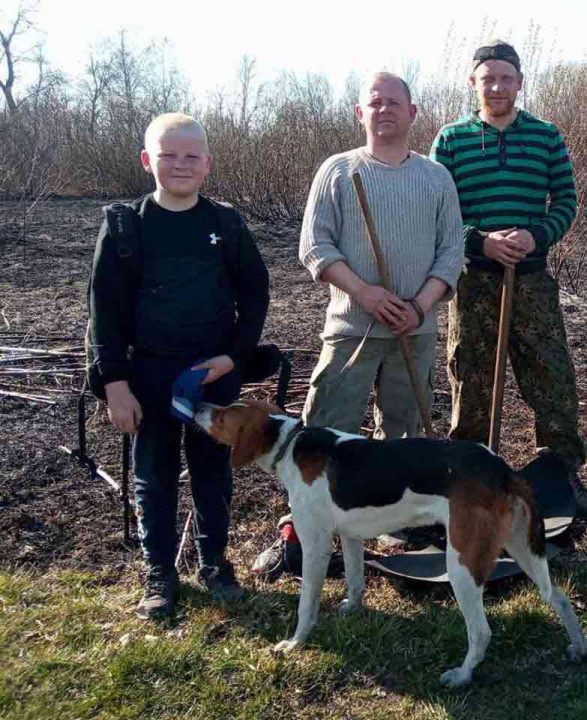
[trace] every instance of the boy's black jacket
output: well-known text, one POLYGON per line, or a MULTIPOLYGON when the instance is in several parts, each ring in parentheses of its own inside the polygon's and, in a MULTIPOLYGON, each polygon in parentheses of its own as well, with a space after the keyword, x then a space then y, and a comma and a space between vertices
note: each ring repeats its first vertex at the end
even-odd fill
MULTIPOLYGON (((203 358, 226 353, 240 366, 260 339, 268 306, 268 274, 260 254, 242 218, 235 209, 199 195, 198 210, 214 223, 219 247, 213 244, 196 269, 191 262, 174 261, 165 252, 166 237, 162 237, 150 249, 161 247, 161 258, 150 258, 151 273, 147 279, 142 272, 132 272, 132 266, 143 267, 144 257, 134 258, 132 263, 120 257, 119 246, 108 233, 108 223, 104 222, 98 236, 88 294, 90 317, 90 339, 101 379, 104 384, 118 380, 128 380, 130 375, 129 350, 157 355, 196 353, 203 358)), ((151 195, 130 204, 136 214, 139 254, 143 253, 143 242, 150 211, 157 208, 151 195)))

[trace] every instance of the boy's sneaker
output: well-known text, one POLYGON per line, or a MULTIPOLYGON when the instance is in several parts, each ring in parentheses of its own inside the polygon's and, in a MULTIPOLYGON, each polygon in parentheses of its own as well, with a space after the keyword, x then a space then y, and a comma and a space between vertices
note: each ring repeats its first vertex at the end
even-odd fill
POLYGON ((221 559, 219 563, 215 565, 203 565, 197 570, 196 580, 202 588, 210 593, 215 600, 222 602, 237 600, 243 597, 245 591, 239 584, 234 572, 234 569, 231 563, 225 559, 221 559))
POLYGON ((160 570, 151 569, 147 577, 144 594, 137 607, 136 613, 139 618, 145 620, 152 620, 170 618, 174 615, 176 604, 179 598, 179 577, 175 569, 170 573, 165 573, 160 570))
POLYGON ((280 520, 279 527, 280 537, 257 557, 251 569, 253 573, 264 576, 267 581, 273 582, 285 572, 297 575, 301 574, 302 556, 301 545, 290 516, 280 520))

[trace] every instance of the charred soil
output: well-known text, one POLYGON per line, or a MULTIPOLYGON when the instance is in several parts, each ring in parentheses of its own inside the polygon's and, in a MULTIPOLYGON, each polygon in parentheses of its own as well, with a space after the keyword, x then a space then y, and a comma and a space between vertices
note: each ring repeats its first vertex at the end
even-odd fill
MULTIPOLYGON (((0 357, 7 357, 7 347, 49 349, 58 353, 47 360, 26 359, 17 366, 36 373, 8 374, 16 363, 0 363, 0 391, 50 398, 51 404, 0 393, 0 564, 6 567, 27 566, 43 571, 53 567, 103 571, 115 578, 138 557, 137 542, 123 543, 121 503, 104 482, 90 479, 87 470, 72 462, 60 446, 77 446, 76 402, 83 375, 79 368, 86 318, 86 288, 97 231, 102 217, 98 201, 61 201, 47 202, 30 214, 24 234, 17 204, 0 203, 0 357)), ((288 408, 295 415, 301 411, 308 379, 319 353, 321 331, 328 294, 326 287, 314 284, 297 259, 298 228, 253 226, 254 233, 271 275, 271 303, 264 339, 290 351, 293 363, 293 378, 288 408)), ((288 507, 276 479, 249 467, 236 475, 230 553, 243 577, 258 552, 275 539, 277 519, 288 507)), ((530 459, 535 451, 532 414, 521 400, 511 373, 507 380, 502 435, 502 453, 517 468, 530 459)), ((561 295, 569 341, 577 374, 583 435, 587 432, 587 300, 561 290, 561 295)), ((104 470, 119 479, 121 440, 109 424, 104 408, 88 401, 88 449, 104 470)), ((449 428, 450 398, 445 369, 446 311, 441 309, 433 421, 436 431, 444 436, 449 428)), ((567 566, 586 562, 587 524, 577 521, 563 540, 565 548, 560 561, 567 566)), ((183 483, 179 523, 183 521, 188 510, 188 488, 183 483)), ((270 397, 274 385, 246 389, 260 397, 270 397)))

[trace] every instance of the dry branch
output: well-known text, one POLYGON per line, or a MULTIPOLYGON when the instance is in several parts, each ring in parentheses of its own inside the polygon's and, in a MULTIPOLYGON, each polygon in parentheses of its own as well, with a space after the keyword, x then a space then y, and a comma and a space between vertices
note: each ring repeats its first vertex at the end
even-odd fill
POLYGON ((56 402, 45 396, 36 396, 28 394, 12 391, 8 391, 0 389, 0 396, 11 397, 28 400, 28 401, 37 402, 43 403, 49 405, 55 405, 56 402))

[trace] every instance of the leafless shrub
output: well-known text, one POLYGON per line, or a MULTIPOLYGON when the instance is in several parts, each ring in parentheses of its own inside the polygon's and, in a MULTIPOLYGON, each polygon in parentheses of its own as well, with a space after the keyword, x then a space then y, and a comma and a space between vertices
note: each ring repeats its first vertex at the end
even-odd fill
POLYGON ((578 207, 577 220, 563 242, 552 251, 550 257, 550 264, 552 272, 576 293, 584 286, 587 276, 587 222, 586 218, 587 204, 587 63, 566 64, 558 63, 539 76, 529 108, 538 115, 556 123, 561 130, 569 146, 573 163, 578 194, 578 207))
POLYGON ((255 107, 244 109, 242 105, 232 108, 220 103, 205 112, 202 118, 214 143, 213 148, 217 164, 222 170, 211 179, 212 191, 228 199, 253 218, 276 221, 294 221, 300 219, 313 175, 320 163, 330 154, 343 151, 360 143, 361 137, 348 94, 356 91, 351 78, 344 99, 335 100, 328 80, 322 75, 308 75, 301 79, 291 73, 284 73, 276 83, 255 94, 255 107))
MULTIPOLYGON (((138 158, 145 128, 155 114, 176 110, 194 113, 207 126, 217 169, 208 180, 208 192, 238 206, 249 218, 282 223, 300 221, 313 175, 325 157, 363 144, 363 133, 353 113, 359 90, 359 79, 351 74, 341 98, 336 96, 327 78, 316 73, 301 77, 286 72, 270 84, 257 82, 255 59, 244 57, 232 90, 221 90, 196 106, 187 82, 176 69, 166 43, 137 47, 123 30, 117 37, 92 50, 83 76, 75 82, 47 68, 41 53, 37 55, 38 82, 18 93, 18 73, 11 75, 10 100, 4 91, 4 111, 0 113, 0 194, 33 198, 57 192, 104 197, 134 197, 150 190, 150 180, 142 170, 138 158)), ((551 255, 552 271, 572 288, 580 289, 587 274, 585 211, 587 199, 587 63, 562 63, 545 56, 540 27, 531 24, 521 54, 526 76, 522 104, 537 115, 558 124, 572 152, 580 200, 579 218, 563 243, 551 255)), ((419 111, 412 132, 412 148, 426 154, 439 127, 474 109, 474 97, 466 84, 473 47, 494 33, 491 21, 486 21, 476 37, 458 38, 451 29, 444 45, 447 49, 434 77, 422 77, 417 62, 408 62, 400 71, 410 80, 419 111)), ((28 27, 21 18, 17 30, 28 27)))
POLYGON ((7 112, 0 116, 0 135, 3 150, 0 162, 0 195, 18 200, 5 222, 23 245, 23 254, 26 260, 26 241, 28 224, 40 204, 49 197, 62 192, 69 169, 65 161, 64 152, 68 139, 67 127, 68 119, 64 77, 59 73, 47 71, 42 52, 38 49, 35 59, 38 70, 37 82, 29 89, 26 99, 19 102, 16 111, 12 111, 7 102, 7 112))

